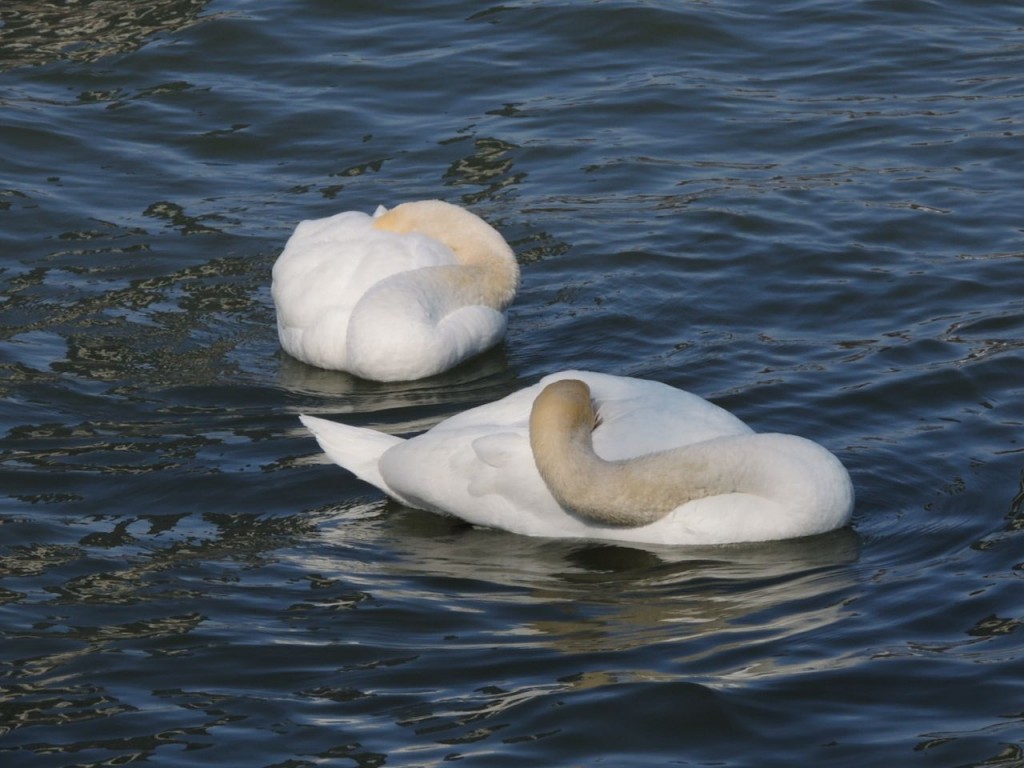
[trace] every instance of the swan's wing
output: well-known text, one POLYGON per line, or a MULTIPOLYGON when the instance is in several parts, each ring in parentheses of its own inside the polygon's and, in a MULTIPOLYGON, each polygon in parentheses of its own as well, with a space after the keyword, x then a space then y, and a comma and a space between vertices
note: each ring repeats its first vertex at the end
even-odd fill
POLYGON ((476 428, 433 430, 410 440, 386 454, 382 462, 382 471, 391 487, 412 506, 453 515, 471 524, 497 528, 520 534, 551 536, 559 518, 568 519, 552 498, 535 467, 525 428, 521 431, 492 432, 489 425, 479 424, 476 428))
POLYGON ((588 537, 588 524, 564 511, 554 499, 536 468, 526 428, 520 431, 502 433, 480 438, 473 442, 473 449, 480 461, 493 471, 480 473, 469 486, 473 497, 485 503, 477 503, 461 516, 478 524, 498 528, 522 535, 549 537, 588 537))
POLYGON ((382 458, 380 470, 388 485, 418 508, 452 512, 461 517, 460 510, 471 506, 481 495, 485 495, 492 479, 508 465, 508 459, 503 460, 501 469, 481 459, 474 447, 475 440, 492 437, 486 424, 479 424, 468 428, 443 430, 436 427, 405 442, 388 451, 382 458))
POLYGON ((528 450, 528 443, 524 446, 525 435, 520 432, 500 432, 495 434, 487 435, 473 440, 472 446, 477 456, 484 465, 501 471, 519 462, 524 448, 528 450))
POLYGON ((525 431, 533 402, 542 389, 554 381, 575 378, 586 382, 599 406, 600 426, 594 431, 595 450, 606 459, 613 460, 640 455, 726 435, 751 434, 753 430, 732 414, 694 394, 657 382, 579 370, 565 370, 545 377, 536 384, 517 391, 499 400, 450 417, 432 430, 458 430, 488 424, 493 431, 525 431))
POLYGON ((564 371, 547 377, 540 382, 539 388, 559 379, 574 378, 587 382, 596 405, 600 424, 593 433, 595 452, 609 460, 624 459, 724 436, 753 433, 751 429, 731 413, 696 395, 659 382, 586 371, 564 371))
POLYGON ((425 267, 447 265, 455 262, 454 254, 442 243, 420 234, 402 235, 375 229, 370 216, 357 212, 346 212, 325 219, 305 221, 299 224, 273 267, 272 294, 275 303, 280 340, 284 349, 295 357, 324 368, 345 369, 347 360, 346 339, 351 315, 357 304, 373 286, 396 274, 425 267))
POLYGON ((434 427, 430 432, 439 433, 466 430, 479 430, 476 437, 504 432, 513 432, 526 431, 533 402, 542 387, 543 382, 513 392, 502 398, 453 415, 434 427))
POLYGON ((450 359, 446 368, 489 349, 501 341, 506 331, 506 314, 489 306, 473 305, 459 308, 449 313, 442 318, 437 327, 438 345, 450 359))
POLYGON ((457 264, 453 251, 444 244, 420 233, 397 234, 373 227, 373 218, 362 213, 349 211, 325 219, 302 221, 287 242, 273 269, 274 296, 285 309, 299 318, 318 315, 323 306, 353 306, 373 285, 395 274, 425 267, 457 264))
MULTIPOLYGON (((421 379, 441 373, 492 347, 501 340, 506 326, 504 314, 485 306, 463 307, 447 315, 438 324, 425 319, 406 301, 402 312, 389 312, 390 304, 362 302, 351 316, 347 329, 347 370, 363 378, 378 381, 397 381, 421 379)), ((380 292, 373 292, 372 296, 379 298, 380 292)))
POLYGON ((390 435, 374 430, 355 427, 315 417, 300 415, 300 420, 310 431, 328 457, 337 464, 351 472, 364 481, 392 496, 396 495, 382 475, 380 469, 381 459, 387 451, 405 442, 402 438, 390 435))
POLYGON ((339 307, 347 313, 363 291, 352 285, 352 278, 361 263, 368 259, 374 232, 371 218, 362 213, 349 211, 322 219, 301 221, 297 226, 274 265, 272 273, 272 292, 276 307, 279 325, 287 328, 304 329, 313 325, 324 312, 339 307))
POLYGON ((362 377, 380 381, 413 380, 441 373, 497 344, 505 333, 506 322, 505 313, 476 302, 479 298, 465 274, 466 268, 452 265, 440 265, 435 267, 403 271, 376 283, 354 309, 348 328, 348 370, 362 377))

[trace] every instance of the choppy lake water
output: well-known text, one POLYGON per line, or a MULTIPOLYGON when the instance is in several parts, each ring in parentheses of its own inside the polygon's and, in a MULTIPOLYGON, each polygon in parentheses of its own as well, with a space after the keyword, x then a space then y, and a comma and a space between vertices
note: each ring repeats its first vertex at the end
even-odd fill
POLYGON ((261 0, 38 3, 4 0, 0 12, 0 758, 4 766, 194 765, 481 766, 1024 766, 1024 190, 1024 8, 1015 0, 599 2, 397 3, 261 0), (849 466, 859 495, 852 527, 827 536, 767 545, 679 551, 532 539, 478 529, 391 503, 324 459, 295 416, 305 411, 408 434, 568 366, 657 379, 713 399, 760 430, 794 431, 824 443, 849 466), (524 279, 504 346, 436 380, 385 386, 306 368, 279 353, 269 292, 270 267, 297 220, 435 196, 468 206, 500 228, 519 255, 524 279))

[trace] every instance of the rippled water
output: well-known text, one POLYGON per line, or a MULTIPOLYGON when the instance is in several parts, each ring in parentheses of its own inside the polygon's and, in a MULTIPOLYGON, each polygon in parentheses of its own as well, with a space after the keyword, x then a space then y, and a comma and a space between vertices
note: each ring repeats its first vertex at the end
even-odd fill
POLYGON ((0 760, 4 766, 180 765, 499 766, 791 765, 1024 766, 1024 533, 1024 191, 1024 9, 1008 0, 604 2, 404 3, 251 0, 42 3, 5 0, 0 11, 0 760), (765 545, 678 551, 520 538, 400 507, 327 462, 295 418, 303 410, 408 434, 569 366, 653 378, 709 396, 761 430, 794 431, 825 443, 850 467, 859 494, 853 527, 824 537, 765 545), (504 232, 522 261, 523 284, 503 347, 440 378, 385 386, 306 368, 278 352, 268 287, 270 266, 298 219, 433 196, 470 206, 504 232))

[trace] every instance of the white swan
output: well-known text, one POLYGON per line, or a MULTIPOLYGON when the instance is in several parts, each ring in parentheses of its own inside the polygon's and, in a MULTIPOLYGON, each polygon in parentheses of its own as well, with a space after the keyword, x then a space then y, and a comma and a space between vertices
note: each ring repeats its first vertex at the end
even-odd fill
POLYGON ((546 377, 538 384, 447 419, 421 435, 406 439, 307 416, 301 418, 331 460, 408 506, 455 515, 471 523, 533 536, 590 538, 663 544, 695 545, 772 540, 817 534, 843 526, 851 518, 854 496, 850 475, 836 457, 815 442, 791 435, 757 434, 730 413, 692 394, 655 382, 580 371, 566 371, 546 377))
POLYGON ((505 309, 513 299, 519 280, 518 266, 511 248, 496 230, 468 210, 437 200, 404 203, 388 211, 380 206, 372 217, 357 210, 299 224, 274 265, 272 284, 280 343, 286 352, 304 362, 322 368, 347 371, 363 378, 381 381, 413 380, 440 373, 500 342, 506 327, 505 309))

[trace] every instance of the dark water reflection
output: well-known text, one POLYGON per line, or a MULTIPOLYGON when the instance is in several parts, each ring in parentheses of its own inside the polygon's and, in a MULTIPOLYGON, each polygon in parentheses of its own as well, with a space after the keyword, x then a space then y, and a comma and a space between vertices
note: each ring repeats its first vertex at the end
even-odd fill
POLYGON ((131 52, 140 48, 155 34, 182 30, 197 22, 208 0, 143 0, 129 5, 111 0, 88 0, 76 3, 38 2, 31 0, 8 0, 4 4, 0 29, 0 69, 12 69, 25 66, 48 64, 60 60, 82 63, 98 61, 106 57, 131 52))
POLYGON ((479 765, 1021 765, 1022 467, 1024 320, 1019 172, 1022 19, 1016 3, 787 4, 592 2, 380 7, 362 2, 3 3, 0 11, 0 762, 5 766, 163 764, 425 766, 457 761, 479 765), (825 443, 850 467, 859 494, 853 528, 810 540, 687 551, 518 538, 397 506, 326 462, 295 417, 305 411, 405 435, 570 366, 655 378, 712 398, 761 430, 795 431, 825 443), (269 292, 271 264, 297 220, 433 196, 472 206, 506 234, 523 264, 523 284, 503 346, 441 377, 383 386, 309 368, 279 353, 269 292))

